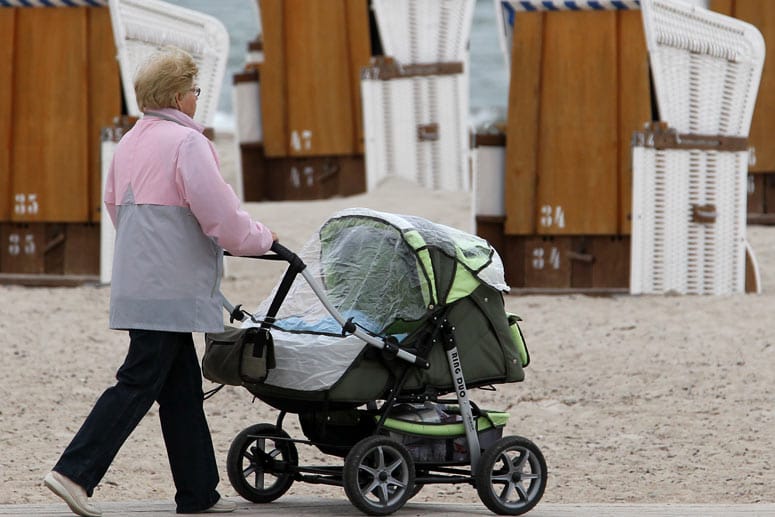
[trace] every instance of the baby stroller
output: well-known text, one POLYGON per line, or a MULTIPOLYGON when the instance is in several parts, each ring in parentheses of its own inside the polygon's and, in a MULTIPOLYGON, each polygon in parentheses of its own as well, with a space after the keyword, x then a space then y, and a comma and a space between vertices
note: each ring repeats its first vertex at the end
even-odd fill
POLYGON ((242 327, 207 335, 203 369, 205 377, 217 383, 243 386, 256 397, 280 411, 276 422, 251 425, 236 436, 227 455, 227 472, 234 489, 247 500, 265 504, 282 496, 295 481, 342 486, 352 504, 368 515, 386 515, 397 511, 425 485, 464 483, 474 485, 482 502, 494 513, 518 516, 538 504, 547 483, 547 468, 542 453, 532 441, 519 436, 501 436, 509 413, 481 409, 469 399, 469 389, 522 380, 529 358, 516 317, 505 313, 502 291, 507 290, 501 260, 486 240, 418 217, 396 215, 360 208, 341 211, 328 220, 297 255, 275 242, 272 254, 258 258, 288 261, 286 274, 254 314, 228 306, 233 318, 246 319, 242 327), (337 466, 300 466, 296 445, 312 445, 327 455, 343 459, 337 466), (292 438, 282 427, 287 413, 296 414, 306 439, 292 438))

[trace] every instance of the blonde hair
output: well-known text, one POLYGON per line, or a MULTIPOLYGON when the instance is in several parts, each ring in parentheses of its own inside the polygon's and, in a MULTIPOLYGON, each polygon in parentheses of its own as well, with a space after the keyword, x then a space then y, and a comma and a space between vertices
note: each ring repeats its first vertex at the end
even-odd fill
POLYGON ((142 65, 135 77, 134 85, 137 102, 140 110, 170 108, 176 108, 176 94, 186 92, 192 88, 198 72, 198 68, 191 55, 181 49, 173 47, 168 47, 154 54, 142 65))

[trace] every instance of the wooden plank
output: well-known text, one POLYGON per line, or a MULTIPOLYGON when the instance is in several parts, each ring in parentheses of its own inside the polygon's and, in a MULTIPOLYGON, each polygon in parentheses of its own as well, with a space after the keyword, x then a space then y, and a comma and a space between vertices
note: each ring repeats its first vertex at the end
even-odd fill
POLYGON ((764 207, 764 213, 769 214, 775 214, 775 173, 765 174, 763 184, 764 207))
POLYGON ((285 66, 287 95, 288 139, 288 151, 290 156, 314 156, 355 153, 355 131, 352 99, 354 94, 348 67, 349 56, 345 7, 344 1, 310 2, 306 0, 287 0, 283 3, 285 24, 285 66))
POLYGON ((640 11, 621 11, 617 13, 618 29, 618 90, 619 97, 618 114, 618 224, 617 233, 621 235, 629 235, 631 231, 632 193, 632 171, 631 138, 633 132, 642 130, 644 123, 651 120, 649 69, 648 56, 640 11))
POLYGON ((507 284, 513 288, 521 288, 525 286, 525 259, 526 255, 525 250, 525 243, 528 237, 517 235, 512 236, 504 235, 505 247, 505 254, 502 258, 504 263, 505 273, 505 277, 507 284))
POLYGON ((541 105, 541 69, 543 46, 545 13, 520 13, 516 15, 515 25, 519 29, 514 31, 511 56, 511 78, 509 87, 504 194, 506 216, 505 227, 505 235, 526 235, 535 233, 535 195, 539 162, 538 147, 538 128, 541 105))
POLYGON ((22 9, 18 12, 15 45, 14 105, 13 132, 14 148, 12 158, 13 175, 11 192, 14 200, 12 219, 16 221, 87 221, 89 216, 88 191, 89 187, 87 133, 88 122, 86 69, 87 57, 86 53, 87 39, 86 7, 62 9, 22 9))
POLYGON ((536 198, 537 233, 557 235, 568 234, 615 234, 618 230, 618 166, 617 159, 618 137, 616 12, 588 12, 551 12, 546 17, 538 146, 540 159, 536 198), (584 26, 583 39, 577 30, 584 26))
POLYGON ((87 138, 89 169, 89 200, 90 220, 96 222, 100 220, 102 203, 101 170, 100 150, 101 146, 101 128, 112 125, 114 118, 121 115, 122 101, 119 69, 116 57, 117 53, 114 42, 109 9, 101 8, 90 8, 87 13, 88 33, 88 109, 89 113, 87 138))
MULTIPOLYGON (((736 517, 761 517, 775 514, 775 503, 735 504, 680 504, 674 503, 660 504, 656 503, 634 504, 615 503, 611 504, 587 503, 542 503, 530 513, 537 517, 736 517)), ((344 497, 316 497, 294 494, 285 496, 269 505, 258 505, 237 497, 226 498, 237 503, 236 515, 266 516, 329 517, 353 514, 352 504, 344 497)), ((440 515, 447 517, 468 517, 486 512, 480 502, 470 503, 451 502, 440 495, 432 502, 410 502, 405 513, 411 512, 415 517, 434 517, 440 515)), ((175 512, 175 503, 168 501, 110 501, 99 503, 105 514, 113 514, 125 517, 147 517, 165 515, 175 512)), ((65 517, 71 514, 61 501, 54 503, 0 505, 0 515, 7 516, 33 515, 60 516, 65 517)))
POLYGON ((371 38, 369 20, 368 3, 361 0, 345 0, 345 14, 346 18, 345 25, 347 32, 348 63, 350 79, 352 113, 354 132, 353 152, 360 154, 365 153, 363 120, 361 94, 361 68, 369 66, 371 55, 371 38))
POLYGON ((757 274, 755 258, 751 254, 747 247, 746 249, 745 260, 745 293, 759 293, 761 290, 761 286, 758 281, 759 279, 757 274))
POLYGON ((29 274, 41 274, 45 272, 45 263, 44 256, 46 237, 44 223, 0 223, 0 256, 0 264, 2 264, 2 273, 29 274))
MULTIPOLYGON (((766 172, 775 171, 775 144, 773 144, 773 134, 775 134, 775 57, 771 52, 767 52, 765 59, 750 131, 750 142, 756 152, 756 163, 748 169, 752 172, 766 172)), ((761 32, 768 44, 775 42, 775 2, 758 0, 734 0, 732 15, 757 27, 761 32)))
POLYGON ((734 0, 709 0, 709 9, 728 16, 732 16, 733 10, 733 4, 734 0))
POLYGON ((506 243, 503 231, 505 217, 497 216, 484 216, 478 215, 475 217, 476 227, 476 234, 487 241, 493 247, 503 260, 505 260, 506 254, 506 243))
POLYGON ((529 288, 538 287, 567 288, 571 286, 571 267, 569 256, 571 249, 572 237, 565 236, 551 237, 531 237, 526 239, 525 246, 525 280, 524 285, 529 288))
POLYGON ((286 116, 287 103, 285 77, 285 57, 284 26, 286 22, 284 18, 283 0, 260 0, 260 6, 262 22, 262 31, 264 50, 264 61, 259 68, 261 80, 261 109, 264 150, 267 156, 288 156, 286 116))
POLYGON ((0 89, 0 221, 8 221, 11 217, 11 156, 12 146, 13 86, 14 46, 16 9, 0 8, 0 85, 4 85, 0 89))
POLYGON ((98 224, 84 223, 73 223, 66 226, 66 239, 64 251, 64 275, 82 276, 99 275, 100 261, 100 228, 98 224))
POLYGON ((765 214, 765 182, 767 174, 748 174, 747 179, 747 190, 748 194, 747 199, 747 214, 765 214))

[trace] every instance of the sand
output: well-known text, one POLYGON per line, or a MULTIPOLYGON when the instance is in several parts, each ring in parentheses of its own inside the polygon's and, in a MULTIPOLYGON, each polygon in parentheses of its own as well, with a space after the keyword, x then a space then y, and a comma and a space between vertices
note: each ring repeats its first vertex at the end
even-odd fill
MULTIPOLYGON (((473 398, 480 406, 508 410, 512 416, 505 433, 526 436, 542 447, 550 474, 544 501, 559 503, 742 503, 775 502, 775 340, 771 326, 775 297, 775 228, 749 227, 749 238, 760 262, 764 294, 714 297, 682 296, 506 296, 507 308, 523 316, 523 330, 533 359, 523 383, 499 385, 496 391, 473 390, 473 398)), ((110 288, 89 285, 75 288, 29 288, 0 285, 0 341, 4 353, 0 368, 0 504, 55 502, 40 482, 79 427, 97 397, 110 385, 127 349, 127 334, 106 328, 110 288)), ((297 250, 318 225, 338 209, 355 206, 420 215, 451 226, 471 230, 470 194, 431 192, 403 182, 389 181, 370 194, 312 202, 247 203, 248 211, 276 231, 285 245, 297 250)), ((97 501, 172 500, 174 493, 156 411, 154 407, 127 441, 94 495, 97 501)), ((230 441, 241 429, 258 422, 275 422, 276 412, 240 388, 227 388, 205 403, 221 472, 221 494, 237 496, 226 477, 225 460, 230 441)), ((268 293, 283 271, 279 264, 230 258, 222 289, 233 302, 254 308, 268 293)), ((417 500, 477 502, 476 491, 468 485, 433 485, 422 491, 417 500)), ((341 488, 296 483, 290 493, 345 498, 341 488)), ((234 142, 223 135, 218 141, 226 177, 234 182, 234 142)), ((299 446, 302 463, 331 461, 309 446, 299 446)), ((295 417, 288 418, 292 434, 301 438, 295 417)), ((202 336, 196 336, 199 354, 203 352, 202 336)))

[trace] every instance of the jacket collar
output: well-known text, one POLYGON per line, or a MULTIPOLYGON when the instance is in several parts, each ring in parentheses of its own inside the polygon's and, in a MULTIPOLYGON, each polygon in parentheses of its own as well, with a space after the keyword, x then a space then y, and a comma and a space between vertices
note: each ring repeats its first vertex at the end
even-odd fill
POLYGON ((195 130, 201 133, 204 131, 205 127, 194 120, 184 113, 174 108, 164 108, 158 109, 146 110, 144 113, 145 117, 150 117, 172 121, 195 130))

